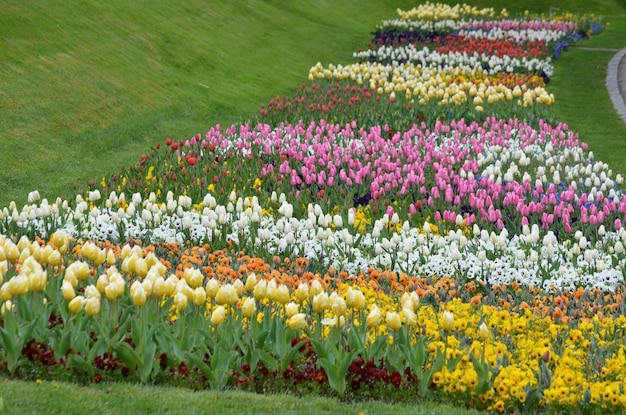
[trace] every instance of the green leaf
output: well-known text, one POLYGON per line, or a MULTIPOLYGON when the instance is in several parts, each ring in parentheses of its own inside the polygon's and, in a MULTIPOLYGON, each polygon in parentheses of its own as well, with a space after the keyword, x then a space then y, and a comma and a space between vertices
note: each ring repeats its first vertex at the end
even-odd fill
POLYGON ((92 369, 93 371, 93 366, 81 355, 75 354, 71 354, 68 359, 71 365, 72 366, 76 367, 79 371, 84 372, 91 373, 92 369))
POLYGON ((260 360, 263 364, 270 372, 274 372, 278 370, 279 364, 277 360, 270 354, 267 351, 263 350, 258 350, 258 355, 260 358, 260 360))
POLYGON ((147 383, 153 370, 155 360, 156 350, 156 343, 149 343, 144 349, 142 359, 139 366, 139 376, 142 383, 147 383))
POLYGON ((129 369, 134 371, 136 367, 139 362, 139 358, 136 353, 128 343, 122 341, 117 344, 113 346, 113 350, 129 369))
POLYGON ((489 377, 490 372, 486 364, 472 354, 470 355, 470 359, 472 363, 477 374, 477 384, 475 388, 475 392, 479 395, 486 393, 487 391, 491 389, 491 381, 489 377))
POLYGON ((204 362, 202 358, 201 358, 195 354, 190 352, 185 352, 186 359, 194 366, 198 367, 203 374, 208 378, 209 382, 214 383, 215 381, 215 377, 213 372, 211 368, 204 362))

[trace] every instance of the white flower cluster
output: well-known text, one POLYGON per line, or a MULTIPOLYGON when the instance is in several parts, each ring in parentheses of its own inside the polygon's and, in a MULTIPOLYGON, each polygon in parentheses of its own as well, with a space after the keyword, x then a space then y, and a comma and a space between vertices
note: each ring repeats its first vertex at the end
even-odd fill
POLYGON ((453 68, 460 68, 474 73, 481 71, 490 76, 501 72, 514 73, 518 72, 539 74, 544 73, 550 77, 553 73, 553 66, 550 58, 519 58, 506 56, 500 57, 484 53, 480 54, 476 52, 472 54, 456 52, 446 53, 440 53, 425 47, 419 50, 414 45, 410 44, 399 47, 389 46, 382 46, 378 49, 355 52, 353 56, 360 62, 369 61, 399 65, 407 61, 423 68, 434 68, 440 70, 449 70, 453 68))
POLYGON ((383 20, 376 28, 376 32, 380 33, 395 32, 416 32, 425 34, 438 33, 436 34, 446 35, 455 31, 469 23, 468 21, 461 21, 448 19, 440 20, 411 20, 394 19, 390 20, 383 20))
MULTIPOLYGON (((188 238, 197 243, 223 237, 239 248, 252 248, 261 255, 285 255, 306 257, 312 264, 344 270, 355 275, 371 266, 422 276, 451 276, 477 280, 495 285, 515 283, 551 289, 574 289, 579 286, 598 288, 604 291, 614 291, 624 280, 626 232, 623 228, 616 232, 604 232, 594 245, 578 231, 573 240, 559 241, 552 231, 543 232, 536 226, 525 226, 521 235, 511 237, 505 229, 498 233, 489 232, 475 225, 471 236, 459 229, 443 236, 432 233, 430 223, 416 229, 405 221, 398 232, 400 220, 396 213, 391 218, 386 214, 374 221, 373 231, 365 234, 356 232, 354 211, 350 211, 347 218, 327 213, 318 205, 309 204, 305 218, 293 217, 293 206, 285 201, 284 195, 275 198, 283 201, 276 217, 268 216, 255 197, 232 196, 227 206, 217 205, 213 196, 208 193, 198 212, 184 198, 177 201, 170 197, 166 203, 156 203, 134 196, 127 209, 97 208, 81 216, 75 210, 73 220, 65 222, 58 221, 59 228, 74 238, 113 240, 130 237, 153 241, 182 242, 188 238)), ((42 227, 46 222, 43 217, 32 221, 42 227)))
POLYGON ((459 30, 457 33, 458 36, 462 36, 473 39, 484 39, 508 41, 518 43, 544 41, 548 43, 553 42, 557 42, 567 37, 568 33, 558 30, 541 29, 539 30, 532 29, 518 30, 506 30, 500 27, 497 27, 489 30, 471 28, 459 30))

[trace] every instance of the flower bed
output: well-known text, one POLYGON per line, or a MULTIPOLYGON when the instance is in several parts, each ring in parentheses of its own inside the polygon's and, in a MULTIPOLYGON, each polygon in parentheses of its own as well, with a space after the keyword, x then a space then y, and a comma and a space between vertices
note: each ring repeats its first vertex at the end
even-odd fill
POLYGON ((547 45, 581 30, 576 20, 506 20, 505 13, 430 5, 400 14, 402 31, 429 26, 413 19, 450 19, 460 25, 459 39, 417 34, 441 48, 431 68, 413 45, 380 46, 356 56, 385 56, 390 62, 312 68, 310 85, 303 84, 293 97, 278 97, 260 110, 259 119, 273 122, 215 128, 187 140, 167 140, 142 156, 140 161, 78 191, 72 200, 41 201, 35 191, 21 210, 14 203, 0 213, 0 301, 2 313, 0 371, 14 377, 67 377, 87 383, 121 379, 219 389, 233 387, 261 392, 285 390, 333 393, 352 399, 451 399, 471 407, 496 411, 581 410, 624 411, 624 349, 625 201, 622 191, 623 179, 595 157, 565 124, 550 121, 549 77, 528 74, 523 65, 470 65, 462 42, 475 38, 486 59, 521 59, 553 53, 547 45), (463 59, 442 58, 454 49, 463 59))

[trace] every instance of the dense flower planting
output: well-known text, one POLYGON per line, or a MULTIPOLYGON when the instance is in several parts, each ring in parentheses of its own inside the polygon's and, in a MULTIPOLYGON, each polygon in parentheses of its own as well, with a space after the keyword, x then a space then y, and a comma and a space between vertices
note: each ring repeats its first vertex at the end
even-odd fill
POLYGON ((556 44, 588 30, 589 20, 559 17, 553 21, 532 17, 508 19, 506 12, 426 4, 378 27, 370 50, 357 52, 355 65, 316 65, 293 97, 279 97, 261 108, 257 122, 210 129, 206 134, 158 143, 135 164, 77 190, 70 200, 42 201, 35 190, 23 208, 12 204, 0 211, 0 369, 5 375, 31 378, 66 377, 83 382, 126 380, 203 388, 332 393, 351 399, 451 399, 460 404, 491 411, 623 412, 626 408, 623 380, 626 368, 625 319, 626 211, 622 177, 594 157, 574 131, 550 118, 549 77, 556 44))

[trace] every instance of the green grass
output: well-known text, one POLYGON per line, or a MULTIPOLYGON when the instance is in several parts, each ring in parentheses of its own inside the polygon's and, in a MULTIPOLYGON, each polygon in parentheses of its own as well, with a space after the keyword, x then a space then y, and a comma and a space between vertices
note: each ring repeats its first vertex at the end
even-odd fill
MULTIPOLYGON (((183 139, 206 131, 216 124, 229 125, 251 115, 272 96, 286 94, 306 79, 309 68, 320 60, 323 64, 351 62, 351 53, 369 40, 369 33, 380 20, 395 17, 395 9, 415 6, 415 1, 365 0, 359 2, 322 0, 312 3, 301 1, 232 1, 210 2, 195 0, 182 3, 159 0, 148 2, 128 2, 123 0, 58 2, 49 0, 4 0, 0 12, 0 164, 0 207, 14 200, 24 204, 28 192, 37 188, 46 198, 68 194, 74 181, 84 186, 90 178, 98 178, 139 160, 139 155, 167 137, 183 139)), ((329 399, 250 395, 232 392, 222 394, 140 386, 110 385, 81 388, 66 384, 36 384, 0 379, 5 413, 219 413, 398 413, 435 413, 464 414, 473 412, 425 403, 419 405, 347 404, 329 399)), ((549 89, 557 96, 556 113, 588 142, 598 158, 608 162, 617 171, 626 173, 622 159, 626 154, 626 126, 617 116, 604 86, 607 64, 613 52, 575 50, 565 53, 556 63, 555 75, 549 89)), ((570 0, 560 8, 578 12, 592 11, 608 17, 611 25, 604 34, 585 41, 584 47, 619 48, 626 46, 626 6, 619 0, 570 0)), ((517 12, 527 9, 547 13, 550 2, 543 0, 512 1, 504 0, 467 2, 517 12)))
POLYGON ((193 391, 185 389, 117 384, 105 384, 88 387, 81 387, 65 383, 44 382, 39 385, 33 382, 9 380, 0 377, 0 395, 4 401, 4 410, 0 410, 0 414, 15 415, 46 413, 46 415, 97 414, 166 414, 170 415, 215 414, 225 415, 254 414, 309 414, 313 415, 341 413, 347 415, 392 413, 396 415, 410 414, 421 415, 446 413, 450 415, 475 415, 481 412, 453 407, 449 405, 423 401, 419 406, 404 404, 389 405, 379 402, 349 403, 334 399, 314 396, 303 399, 286 395, 257 395, 240 392, 229 392, 193 391))
POLYGON ((217 123, 228 125, 252 114, 265 102, 277 94, 289 93, 307 78, 309 67, 318 62, 350 61, 352 52, 369 40, 369 33, 380 20, 394 16, 396 6, 407 7, 410 1, 363 1, 357 11, 350 1, 317 1, 313 7, 308 2, 250 1, 207 2, 198 0, 181 3, 164 1, 142 2, 84 0, 69 3, 46 0, 6 0, 0 10, 0 37, 4 46, 0 49, 0 164, 0 207, 12 200, 24 202, 28 192, 37 189, 48 199, 66 194, 74 181, 84 185, 91 178, 99 179, 106 173, 139 160, 140 154, 167 137, 183 139, 205 132, 217 123))

